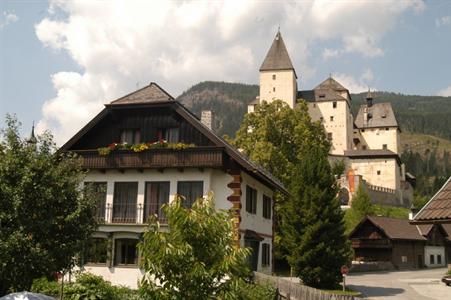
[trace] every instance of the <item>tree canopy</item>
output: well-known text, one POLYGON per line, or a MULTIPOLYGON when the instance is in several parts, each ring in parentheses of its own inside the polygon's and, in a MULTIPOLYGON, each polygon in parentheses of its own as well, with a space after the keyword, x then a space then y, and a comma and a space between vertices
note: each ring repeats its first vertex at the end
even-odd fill
POLYGON ((246 260, 250 253, 248 249, 237 247, 233 237, 232 217, 228 211, 216 211, 213 196, 197 199, 191 209, 183 207, 180 197, 169 204, 163 205, 162 209, 168 223, 169 231, 160 228, 156 218, 152 218, 139 246, 142 256, 142 268, 147 272, 141 282, 141 290, 143 298, 156 299, 209 299, 214 296, 223 299, 233 299, 239 291, 243 278, 249 275, 249 269, 246 260))
POLYGON ((73 265, 75 256, 82 248, 83 242, 95 228, 94 212, 95 202, 94 197, 90 197, 89 193, 82 197, 83 192, 80 187, 84 174, 81 170, 79 161, 73 157, 55 152, 55 145, 50 134, 46 133, 38 137, 36 141, 27 142, 19 137, 19 123, 14 117, 6 116, 6 127, 3 131, 3 137, 0 142, 0 295, 13 291, 30 290, 33 279, 45 276, 50 276, 55 272, 70 269, 73 265))

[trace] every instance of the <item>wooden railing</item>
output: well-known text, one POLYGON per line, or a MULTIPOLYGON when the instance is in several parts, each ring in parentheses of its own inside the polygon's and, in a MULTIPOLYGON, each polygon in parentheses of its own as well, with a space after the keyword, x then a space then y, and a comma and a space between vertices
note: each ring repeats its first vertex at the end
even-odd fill
POLYGON ((185 167, 219 167, 223 166, 223 148, 217 147, 194 147, 192 148, 178 150, 172 149, 153 149, 140 152, 134 152, 130 150, 117 150, 113 151, 107 155, 100 155, 97 150, 75 150, 74 152, 83 158, 83 167, 89 169, 114 169, 137 168, 161 168, 174 167, 178 168, 185 167))
POLYGON ((390 240, 386 239, 352 239, 351 242, 353 248, 391 248, 392 246, 390 240))

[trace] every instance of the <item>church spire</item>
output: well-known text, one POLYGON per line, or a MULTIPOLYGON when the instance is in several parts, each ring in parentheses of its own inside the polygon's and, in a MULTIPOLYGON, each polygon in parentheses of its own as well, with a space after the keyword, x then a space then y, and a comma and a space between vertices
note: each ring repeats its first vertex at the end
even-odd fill
POLYGON ((37 138, 35 136, 34 129, 35 125, 34 127, 34 121, 33 123, 31 132, 30 137, 27 141, 28 144, 36 144, 37 142, 37 138))
POLYGON ((286 70, 291 70, 295 71, 290 58, 284 42, 281 34, 279 29, 270 48, 260 68, 260 71, 286 70))

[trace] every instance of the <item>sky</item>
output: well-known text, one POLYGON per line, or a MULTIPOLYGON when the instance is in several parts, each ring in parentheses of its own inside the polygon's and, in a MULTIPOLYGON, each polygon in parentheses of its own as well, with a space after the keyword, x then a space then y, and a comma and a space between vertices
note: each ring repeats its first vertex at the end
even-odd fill
POLYGON ((64 143, 102 109, 104 104, 155 81, 175 97, 198 82, 210 80, 257 84, 259 68, 279 27, 296 70, 299 89, 311 89, 331 75, 352 92, 362 92, 370 89, 412 94, 451 96, 451 1, 421 0, 267 1, 86 1, 31 1, 0 0, 0 127, 4 127, 5 114, 15 114, 23 124, 22 133, 28 135, 34 121, 38 133, 50 129, 59 145, 64 143))

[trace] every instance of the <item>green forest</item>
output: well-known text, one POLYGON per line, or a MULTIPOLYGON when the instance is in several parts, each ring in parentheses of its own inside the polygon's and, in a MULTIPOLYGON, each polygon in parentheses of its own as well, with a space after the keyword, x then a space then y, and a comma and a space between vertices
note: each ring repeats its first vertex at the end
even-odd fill
MULTIPOLYGON (((401 129, 401 143, 404 150, 401 157, 406 165, 406 170, 418 178, 416 190, 420 203, 434 194, 437 190, 451 174, 451 164, 450 160, 451 146, 451 97, 408 95, 389 92, 374 92, 374 102, 391 102, 401 129)), ((213 110, 215 117, 215 129, 218 135, 234 137, 240 125, 247 110, 247 104, 253 101, 258 94, 259 86, 240 83, 233 83, 206 81, 195 85, 180 95, 177 99, 192 111, 199 116, 202 110, 213 110)), ((357 94, 351 94, 352 100, 352 109, 354 116, 361 104, 365 103, 366 92, 357 94)))

